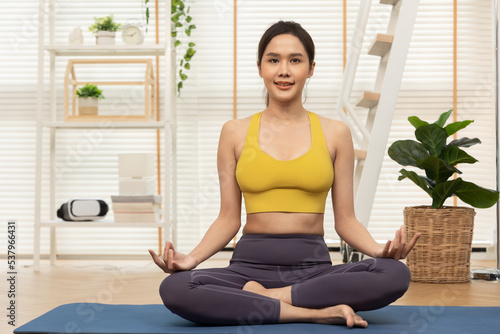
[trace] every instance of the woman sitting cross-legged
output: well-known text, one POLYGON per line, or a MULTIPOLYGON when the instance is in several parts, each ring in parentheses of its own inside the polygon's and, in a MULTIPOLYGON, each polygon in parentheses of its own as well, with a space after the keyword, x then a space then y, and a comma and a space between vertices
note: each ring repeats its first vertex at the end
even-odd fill
POLYGON ((409 285, 410 275, 408 268, 398 260, 405 258, 419 238, 418 234, 407 244, 404 228, 396 231, 395 238, 384 245, 379 245, 354 215, 353 182, 354 151, 349 128, 342 122, 323 117, 305 109, 302 102, 302 92, 307 79, 315 73, 314 44, 309 34, 297 23, 280 21, 269 28, 259 42, 257 68, 268 92, 266 109, 247 118, 231 120, 225 123, 221 130, 217 158, 221 197, 220 213, 198 245, 188 254, 178 253, 168 241, 161 259, 150 249, 150 253, 157 265, 169 275, 160 285, 160 295, 166 307, 179 316, 197 323, 220 325, 239 325, 292 322, 308 322, 366 327, 367 323, 356 312, 381 308, 395 301, 405 293, 409 285), (325 201, 331 190, 336 232, 344 241, 372 258, 360 262, 333 266, 323 236, 325 201), (228 268, 193 269, 227 245, 240 230, 242 193, 244 198, 247 216, 241 239, 237 243, 228 268))

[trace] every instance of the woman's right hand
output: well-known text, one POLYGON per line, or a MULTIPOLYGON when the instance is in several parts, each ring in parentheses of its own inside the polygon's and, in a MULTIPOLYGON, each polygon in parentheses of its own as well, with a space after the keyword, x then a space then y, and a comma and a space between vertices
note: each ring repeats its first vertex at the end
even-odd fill
POLYGON ((179 271, 185 271, 193 269, 197 266, 197 262, 195 258, 189 255, 184 254, 179 252, 176 252, 172 243, 167 240, 164 250, 162 259, 161 260, 154 251, 150 249, 148 250, 154 261, 156 265, 162 269, 166 273, 170 274, 179 271))

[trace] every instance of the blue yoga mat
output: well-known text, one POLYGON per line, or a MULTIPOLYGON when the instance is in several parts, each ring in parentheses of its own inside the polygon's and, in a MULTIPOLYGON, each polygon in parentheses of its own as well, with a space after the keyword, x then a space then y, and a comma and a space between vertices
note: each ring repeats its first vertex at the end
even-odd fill
POLYGON ((90 303, 73 303, 60 306, 16 329, 13 333, 45 333, 56 334, 60 333, 101 334, 115 333, 126 334, 202 333, 235 334, 320 334, 358 331, 366 334, 379 333, 389 334, 393 333, 398 334, 423 333, 427 334, 460 333, 500 333, 500 307, 455 307, 433 306, 390 306, 374 311, 358 313, 369 322, 368 328, 349 328, 342 326, 298 323, 290 324, 284 324, 233 326, 201 326, 183 319, 167 310, 163 305, 117 305, 90 303))

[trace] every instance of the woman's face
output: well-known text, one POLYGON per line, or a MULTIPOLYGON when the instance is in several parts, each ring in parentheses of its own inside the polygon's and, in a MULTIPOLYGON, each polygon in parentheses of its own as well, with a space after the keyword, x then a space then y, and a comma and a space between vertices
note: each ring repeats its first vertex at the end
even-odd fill
POLYGON ((315 64, 314 62, 310 67, 307 53, 301 41, 295 36, 289 34, 277 35, 270 41, 265 50, 259 68, 259 74, 262 78, 269 94, 270 101, 277 101, 283 103, 288 103, 302 100, 302 91, 307 79, 313 75, 315 64))

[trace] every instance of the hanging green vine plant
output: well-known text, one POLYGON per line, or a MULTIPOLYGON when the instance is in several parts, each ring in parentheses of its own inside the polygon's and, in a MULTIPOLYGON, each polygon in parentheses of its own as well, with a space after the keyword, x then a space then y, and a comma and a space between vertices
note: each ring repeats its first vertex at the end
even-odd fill
POLYGON ((191 37, 191 31, 197 27, 192 22, 192 17, 189 15, 190 7, 185 5, 186 0, 172 0, 171 11, 172 30, 171 34, 172 38, 175 38, 174 46, 179 50, 185 50, 183 56, 179 62, 179 79, 177 85, 177 90, 178 96, 180 96, 180 92, 183 86, 183 82, 189 77, 182 71, 186 70, 190 70, 190 61, 196 52, 194 48, 195 47, 195 43, 189 41, 189 37, 191 37), (188 41, 185 41, 183 34, 187 36, 188 41))
POLYGON ((150 15, 149 8, 148 6, 149 0, 145 0, 145 2, 144 2, 146 7, 145 14, 146 21, 145 30, 146 34, 148 31, 148 27, 150 15))

